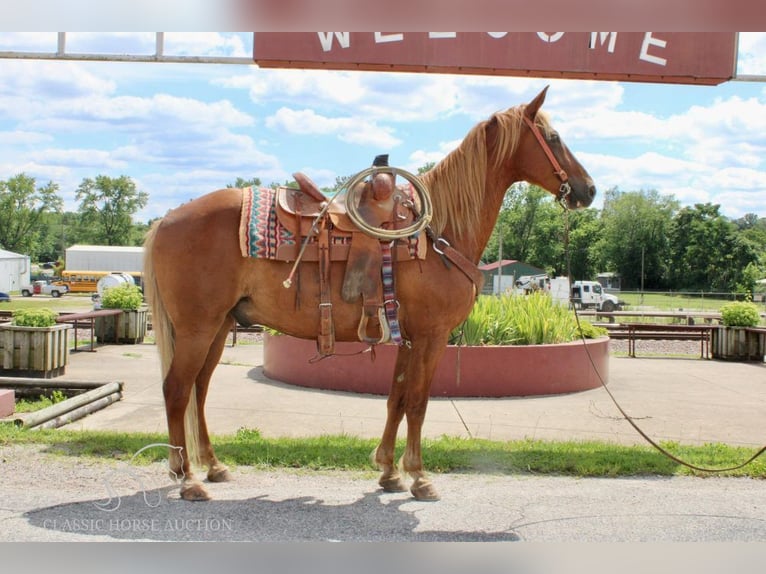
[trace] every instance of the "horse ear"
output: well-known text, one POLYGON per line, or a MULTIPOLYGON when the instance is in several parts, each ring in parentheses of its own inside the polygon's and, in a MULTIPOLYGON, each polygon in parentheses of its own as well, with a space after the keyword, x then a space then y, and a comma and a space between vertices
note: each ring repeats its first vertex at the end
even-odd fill
POLYGON ((539 109, 542 105, 545 99, 547 91, 550 86, 546 86, 525 108, 525 115, 531 119, 534 119, 539 109))

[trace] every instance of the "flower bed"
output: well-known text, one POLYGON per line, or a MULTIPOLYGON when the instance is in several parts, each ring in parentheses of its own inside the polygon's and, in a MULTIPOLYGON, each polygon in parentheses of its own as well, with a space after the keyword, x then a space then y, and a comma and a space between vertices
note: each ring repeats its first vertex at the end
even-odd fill
MULTIPOLYGON (((544 395, 577 392, 598 387, 601 383, 590 362, 589 355, 606 384, 609 373, 609 337, 588 340, 546 345, 471 346, 448 346, 437 368, 431 387, 431 396, 452 397, 490 397, 544 395)), ((282 335, 264 334, 264 373, 270 378, 291 384, 320 389, 387 395, 390 388, 397 347, 392 345, 375 346, 375 362, 369 353, 356 354, 367 347, 360 343, 336 343, 336 355, 314 363, 309 362, 316 354, 316 342, 282 335)))

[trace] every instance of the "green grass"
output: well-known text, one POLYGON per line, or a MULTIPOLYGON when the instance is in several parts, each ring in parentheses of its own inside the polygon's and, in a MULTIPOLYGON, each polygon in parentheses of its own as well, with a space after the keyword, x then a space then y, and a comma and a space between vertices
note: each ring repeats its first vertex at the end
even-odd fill
POLYGON ((29 297, 24 297, 19 294, 12 294, 12 300, 8 303, 4 303, 0 306, 0 310, 5 311, 13 311, 19 309, 36 309, 45 307, 57 312, 67 312, 84 311, 92 310, 93 304, 89 294, 71 294, 56 298, 46 296, 36 295, 29 297))
POLYGON ((37 411, 46 408, 63 401, 68 397, 60 390, 54 390, 50 396, 41 395, 36 399, 18 399, 15 404, 15 413, 27 413, 37 411))
POLYGON ((663 311, 670 311, 682 309, 687 311, 691 310, 709 312, 719 312, 721 306, 726 303, 731 302, 732 298, 722 298, 681 293, 675 294, 646 292, 642 294, 637 292, 621 292, 615 293, 621 301, 625 301, 632 309, 638 306, 645 307, 649 307, 663 311))
MULTIPOLYGON (((593 441, 556 442, 533 440, 499 441, 444 437, 423 442, 424 463, 430 472, 561 475, 583 477, 663 476, 688 475, 709 476, 679 465, 648 446, 625 446, 593 441)), ((212 440, 219 458, 227 465, 294 469, 374 471, 370 456, 377 444, 376 440, 344 436, 326 436, 311 438, 265 438, 256 430, 243 429, 234 435, 215 436, 212 440)), ((17 444, 46 444, 48 452, 64 456, 92 457, 113 460, 130 460, 134 454, 147 445, 167 442, 165 434, 54 430, 33 431, 0 424, 0 445, 17 444)), ((663 443, 673 454, 698 466, 722 468, 739 464, 751 456, 755 450, 716 444, 697 446, 684 446, 673 443, 663 443)), ((766 460, 760 458, 745 468, 724 475, 766 478, 766 460)), ((162 462, 168 456, 165 448, 151 448, 137 457, 136 463, 162 462)), ((404 445, 400 440, 397 452, 402 453, 404 445)))

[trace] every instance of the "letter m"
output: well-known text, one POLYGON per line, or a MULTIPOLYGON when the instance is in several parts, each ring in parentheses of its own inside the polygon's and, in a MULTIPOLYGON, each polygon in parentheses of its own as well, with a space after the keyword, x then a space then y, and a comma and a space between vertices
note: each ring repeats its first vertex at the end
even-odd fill
POLYGON ((332 50, 333 44, 333 39, 336 37, 341 48, 349 48, 350 44, 350 32, 317 32, 323 51, 328 52, 332 50))
POLYGON ((598 43, 599 44, 604 45, 609 39, 608 48, 608 53, 614 53, 617 36, 618 32, 591 32, 590 45, 589 44, 590 49, 596 49, 598 43))

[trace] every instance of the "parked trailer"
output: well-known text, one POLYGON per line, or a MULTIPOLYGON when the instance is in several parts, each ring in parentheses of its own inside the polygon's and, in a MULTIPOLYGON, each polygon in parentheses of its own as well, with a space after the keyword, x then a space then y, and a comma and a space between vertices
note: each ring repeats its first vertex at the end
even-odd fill
POLYGON ((83 245, 74 245, 66 250, 65 266, 67 270, 140 273, 143 269, 143 247, 83 245))

